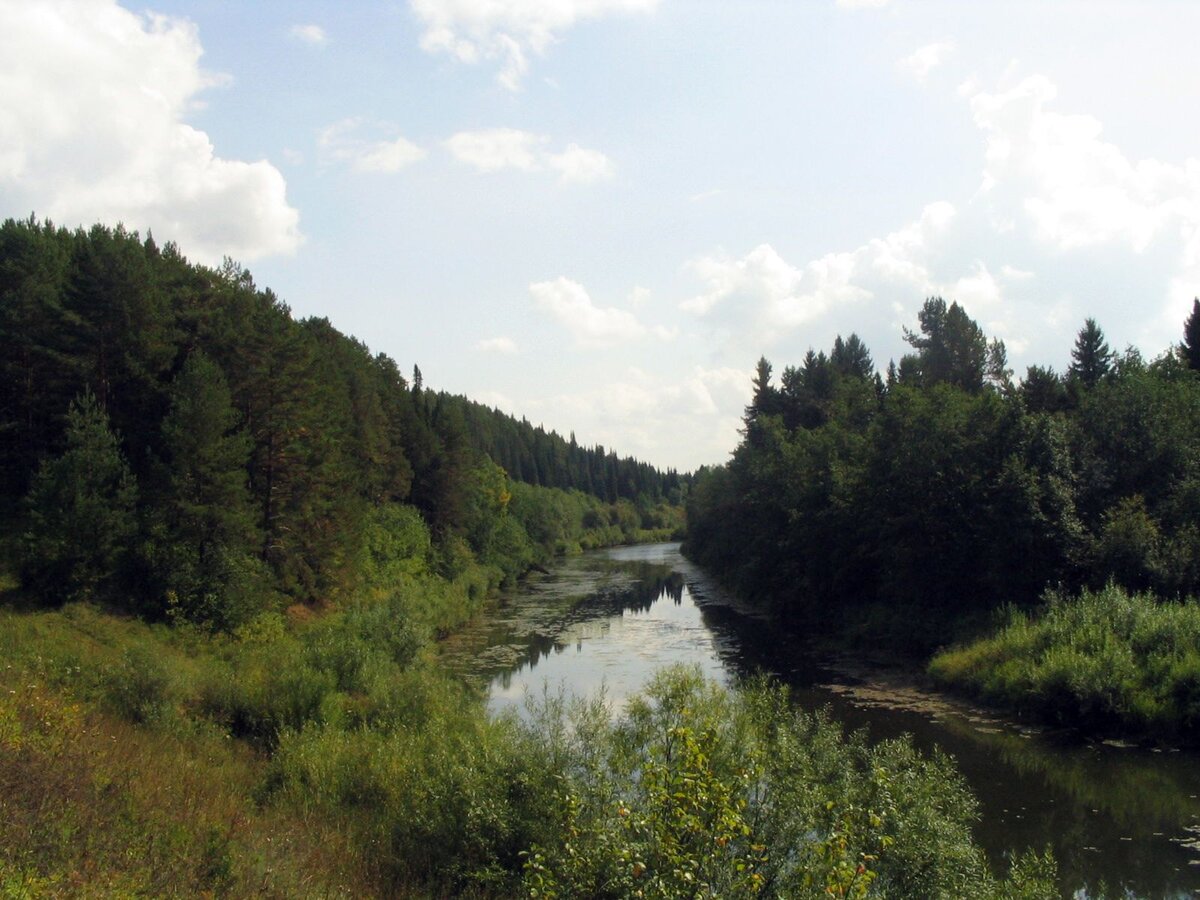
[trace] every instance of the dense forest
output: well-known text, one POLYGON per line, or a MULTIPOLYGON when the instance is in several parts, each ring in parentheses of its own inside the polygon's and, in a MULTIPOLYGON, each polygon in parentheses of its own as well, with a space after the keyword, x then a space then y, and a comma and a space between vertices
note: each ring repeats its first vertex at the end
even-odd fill
POLYGON ((672 534, 681 524, 677 510, 688 479, 597 447, 589 448, 470 401, 426 388, 416 367, 410 383, 393 360, 338 332, 326 318, 295 319, 283 302, 233 261, 215 269, 189 263, 175 246, 103 226, 73 232, 31 219, 0 225, 0 514, 11 524, 1 549, 16 562, 26 589, 55 600, 92 598, 120 603, 152 618, 169 614, 230 628, 270 605, 337 601, 361 587, 364 555, 392 529, 400 506, 416 509, 436 551, 433 569, 452 579, 477 562, 490 583, 513 578, 547 555, 567 549, 672 534))
POLYGON ((1173 743, 1200 743, 1200 607, 1194 599, 1200 582, 1200 299, 1184 324, 1182 342, 1148 363, 1134 347, 1115 353, 1092 318, 1080 328, 1065 373, 1035 365, 1014 381, 1002 342, 991 340, 958 304, 930 297, 906 339, 913 349, 881 377, 859 337, 837 338, 830 354, 812 352, 773 383, 770 363, 760 360, 741 442, 728 465, 699 472, 689 500, 686 552, 751 599, 759 599, 800 629, 921 656, 953 640, 978 640, 933 658, 931 672, 939 682, 1055 724, 1173 743))

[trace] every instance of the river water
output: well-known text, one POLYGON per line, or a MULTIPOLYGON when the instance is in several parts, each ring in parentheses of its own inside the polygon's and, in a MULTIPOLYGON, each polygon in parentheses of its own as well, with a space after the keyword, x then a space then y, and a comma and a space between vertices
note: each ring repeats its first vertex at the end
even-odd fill
POLYGON ((866 728, 873 739, 908 733, 922 749, 938 746, 953 756, 980 803, 981 817, 975 835, 998 869, 1013 850, 1052 848, 1058 860, 1064 896, 1095 897, 1105 885, 1109 896, 1200 897, 1200 755, 1084 742, 1068 736, 1021 726, 932 691, 912 673, 819 655, 778 623, 725 594, 703 571, 680 556, 677 543, 613 549, 570 558, 532 579, 443 643, 446 664, 487 689, 492 710, 523 709, 526 692, 565 691, 583 694, 603 688, 615 706, 639 689, 657 668, 675 663, 695 664, 711 677, 729 684, 750 673, 768 671, 789 684, 798 703, 807 708, 826 708, 849 728, 866 728))

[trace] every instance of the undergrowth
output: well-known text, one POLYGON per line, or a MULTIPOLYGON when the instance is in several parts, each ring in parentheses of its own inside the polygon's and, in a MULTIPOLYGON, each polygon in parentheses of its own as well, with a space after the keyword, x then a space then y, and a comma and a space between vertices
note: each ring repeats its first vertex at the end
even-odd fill
POLYGON ((1191 745, 1200 744, 1200 603, 1165 601, 1147 593, 1130 593, 1115 585, 1072 598, 1050 593, 1042 610, 1032 614, 1012 609, 994 635, 938 654, 930 663, 930 673, 940 683, 1044 721, 1104 736, 1120 736, 1191 745))

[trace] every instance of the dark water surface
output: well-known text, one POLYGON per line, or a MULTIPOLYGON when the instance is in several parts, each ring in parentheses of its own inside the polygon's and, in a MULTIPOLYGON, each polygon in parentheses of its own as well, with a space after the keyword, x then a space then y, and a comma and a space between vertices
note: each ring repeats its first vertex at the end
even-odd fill
POLYGON ((911 674, 817 655, 803 639, 724 594, 700 569, 682 558, 675 543, 615 549, 567 559, 545 576, 538 576, 445 643, 444 652, 450 667, 488 687, 492 709, 522 708, 526 691, 592 692, 603 686, 615 705, 640 688, 657 668, 674 663, 697 665, 709 676, 728 683, 745 674, 767 670, 792 686, 797 702, 807 708, 828 707, 835 718, 880 739, 908 732, 923 749, 938 746, 953 756, 980 802, 982 817, 975 834, 998 867, 1012 849, 1052 847, 1058 860, 1065 894, 1086 897, 1104 883, 1112 896, 1200 898, 1200 755, 1089 743, 1020 726, 932 692, 911 674))

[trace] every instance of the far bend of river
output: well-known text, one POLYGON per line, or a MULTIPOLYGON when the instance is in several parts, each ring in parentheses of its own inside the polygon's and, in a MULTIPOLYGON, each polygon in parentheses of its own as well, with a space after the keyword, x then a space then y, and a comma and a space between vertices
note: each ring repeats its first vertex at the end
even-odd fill
POLYGON ((936 744, 953 756, 981 804, 981 819, 975 834, 1000 872, 1007 850, 1053 847, 1066 896, 1088 897, 1100 884, 1136 897, 1200 897, 1200 754, 1158 751, 1082 742, 1020 726, 927 690, 901 673, 815 657, 802 640, 724 594, 703 571, 680 556, 676 543, 619 548, 565 559, 546 575, 537 576, 442 645, 448 667, 489 687, 491 709, 522 708, 526 691, 540 694, 544 685, 582 695, 605 685, 609 699, 618 704, 644 684, 655 669, 674 663, 697 665, 708 675, 728 684, 743 674, 765 670, 791 685, 796 702, 808 709, 825 707, 849 729, 866 727, 873 739, 908 733, 926 751, 936 744))

